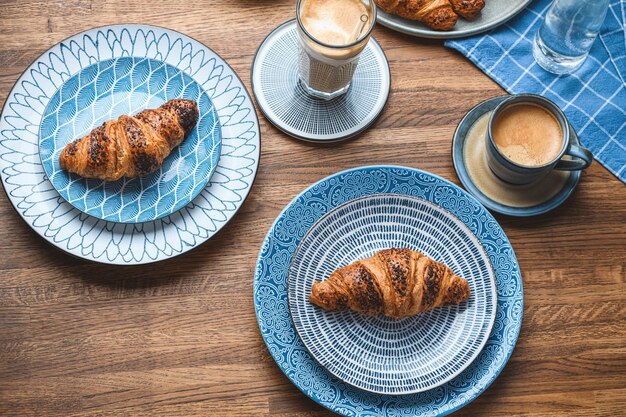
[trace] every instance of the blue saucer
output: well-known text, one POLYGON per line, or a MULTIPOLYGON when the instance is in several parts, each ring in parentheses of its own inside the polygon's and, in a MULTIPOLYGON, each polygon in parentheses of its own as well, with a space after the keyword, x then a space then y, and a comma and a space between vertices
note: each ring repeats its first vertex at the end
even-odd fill
MULTIPOLYGON (((466 190, 479 201, 490 210, 507 215, 521 217, 533 216, 549 212, 564 203, 575 189, 581 177, 581 171, 573 171, 569 173, 552 171, 548 178, 538 183, 525 186, 518 186, 505 183, 500 180, 488 169, 483 161, 475 158, 473 164, 485 165, 478 168, 474 165, 468 167, 469 151, 476 155, 482 150, 481 146, 466 149, 466 143, 471 140, 475 140, 472 130, 475 126, 479 130, 479 124, 484 122, 483 116, 494 110, 496 106, 509 96, 500 96, 482 102, 474 107, 463 117, 454 134, 452 145, 452 156, 455 169, 460 180, 466 190), (505 201, 497 196, 497 190, 509 200, 522 199, 533 193, 533 201, 527 204, 515 204, 505 201), (490 190, 476 182, 477 175, 471 175, 478 172, 482 175, 483 183, 491 183, 495 186, 490 190)), ((577 134, 570 124, 570 134, 573 143, 580 144, 577 134)))

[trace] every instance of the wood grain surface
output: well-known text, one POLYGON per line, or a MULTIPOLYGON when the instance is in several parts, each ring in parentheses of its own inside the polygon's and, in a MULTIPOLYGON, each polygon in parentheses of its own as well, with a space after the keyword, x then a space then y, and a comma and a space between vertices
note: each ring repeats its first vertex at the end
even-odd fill
MULTIPOLYGON (((0 202, 0 416, 159 416, 325 416, 332 415, 296 389, 273 362, 259 333, 253 307, 253 272, 259 247, 272 221, 292 198, 311 183, 337 171, 366 164, 398 164, 427 170, 459 184, 450 157, 451 137, 464 112, 477 103, 504 91, 463 57, 437 42, 410 38, 379 26, 373 33, 386 52, 392 71, 392 90, 387 107, 373 127, 355 139, 336 146, 314 146, 288 138, 261 117, 262 159, 255 185, 240 213, 214 239, 188 254, 158 264, 141 267, 111 267, 75 259, 46 244, 19 217, 3 194, 0 202)), ((496 216, 512 242, 522 270, 525 296, 524 320, 517 348, 502 374, 483 395, 455 415, 462 416, 626 416, 626 187, 598 163, 593 164, 568 202, 550 214, 526 220, 496 216)), ((174 1, 125 0, 0 1, 0 104, 4 102, 13 84, 35 58, 56 43, 73 34, 97 26, 122 23, 155 24, 180 31, 208 45, 229 62, 250 88, 250 65, 257 46, 273 28, 294 15, 295 1, 264 0, 174 1)))

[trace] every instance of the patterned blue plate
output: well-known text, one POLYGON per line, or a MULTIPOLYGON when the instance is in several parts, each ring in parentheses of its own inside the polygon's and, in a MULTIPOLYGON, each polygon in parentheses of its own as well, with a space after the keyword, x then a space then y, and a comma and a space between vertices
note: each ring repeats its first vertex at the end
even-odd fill
MULTIPOLYGON (((258 167, 260 152, 260 129, 254 106, 241 80, 222 58, 203 44, 175 31, 147 25, 114 25, 86 31, 64 40, 41 55, 20 77, 8 96, 0 118, 0 172, 3 186, 11 202, 24 221, 49 243, 72 255, 98 262, 127 265, 154 262, 176 256, 196 247, 215 235, 236 214, 251 189, 258 167), (130 105, 123 109, 113 106, 111 117, 123 112, 132 113, 144 106, 157 106, 167 99, 179 95, 199 98, 204 117, 189 144, 197 143, 198 147, 188 154, 184 145, 169 157, 163 180, 170 180, 168 173, 185 175, 187 170, 182 167, 171 169, 177 161, 184 162, 204 155, 217 166, 207 185, 208 174, 190 175, 191 187, 177 188, 175 200, 190 199, 194 191, 199 189, 199 195, 179 210, 158 220, 129 224, 107 221, 82 213, 60 196, 46 174, 39 155, 39 131, 50 132, 50 127, 41 127, 45 112, 54 109, 53 98, 75 76, 88 78, 93 70, 110 62, 123 66, 133 62, 138 66, 156 64, 154 73, 165 70, 169 77, 146 77, 152 81, 166 82, 164 89, 151 85, 143 86, 132 77, 125 82, 132 82, 134 93, 129 96, 127 87, 114 89, 110 99, 130 105), (218 144, 221 127, 221 151, 218 144), (202 136, 207 143, 199 144, 202 136)), ((88 131, 95 115, 85 114, 71 118, 81 122, 75 126, 76 135, 88 131)), ((91 108, 107 103, 103 95, 91 108)), ((61 109, 58 114, 62 118, 72 114, 61 109)), ((125 70, 129 75, 146 76, 134 71, 125 70)), ((119 76, 117 85, 126 85, 119 76)), ((152 215, 162 209, 157 205, 152 215)))
POLYGON ((221 134, 217 114, 210 98, 201 85, 181 69, 161 61, 144 57, 121 57, 100 61, 83 69, 66 81, 51 98, 44 112, 40 128, 40 157, 47 176, 62 197, 75 207, 89 215, 105 220, 124 223, 132 223, 152 221, 168 215, 185 206, 202 191, 216 167, 220 151, 221 134), (146 108, 155 108, 173 98, 183 98, 195 100, 198 104, 199 116, 197 125, 188 136, 165 160, 159 170, 147 176, 129 179, 125 178, 112 182, 84 178, 61 169, 59 165, 59 154, 68 143, 87 134, 93 129, 108 120, 116 119, 122 114, 133 115, 146 108))
POLYGON ((280 214, 270 229, 261 248, 256 268, 254 286, 255 308, 260 329, 269 350, 279 366, 297 387, 314 400, 330 410, 345 416, 439 416, 446 415, 462 407, 480 395, 495 379, 504 367, 514 348, 521 326, 523 306, 523 293, 521 276, 515 255, 505 234, 491 214, 464 190, 439 177, 416 169, 388 166, 373 166, 357 168, 335 174, 313 185, 295 198, 280 214), (291 320, 288 301, 288 285, 289 267, 298 246, 312 226, 330 211, 353 199, 380 194, 394 194, 415 197, 439 207, 458 219, 475 236, 489 258, 495 273, 497 302, 495 322, 484 347, 473 362, 459 374, 444 384, 417 394, 395 395, 373 394, 338 380, 317 363, 307 350, 298 335, 291 320))
POLYGON ((423 199, 395 194, 375 194, 351 200, 330 211, 311 227, 298 246, 290 267, 288 293, 289 306, 295 329, 309 352, 326 370, 347 383, 370 392, 395 395, 423 392, 447 382, 463 371, 477 356, 485 345, 495 320, 497 301, 495 275, 487 254, 476 237, 461 220, 442 207, 423 199), (447 265, 457 274, 468 280, 471 290, 470 299, 462 304, 442 307, 400 321, 385 317, 373 317, 348 311, 326 312, 309 302, 312 284, 317 280, 323 281, 335 270, 352 262, 372 256, 377 251, 391 247, 417 250, 447 265))

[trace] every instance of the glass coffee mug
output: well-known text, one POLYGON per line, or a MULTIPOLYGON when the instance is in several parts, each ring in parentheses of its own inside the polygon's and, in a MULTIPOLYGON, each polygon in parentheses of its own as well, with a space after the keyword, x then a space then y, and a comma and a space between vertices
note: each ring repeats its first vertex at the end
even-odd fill
POLYGON ((491 114, 486 135, 486 154, 488 166, 495 175, 504 181, 515 185, 529 184, 540 180, 554 169, 566 171, 584 170, 592 164, 593 156, 589 150, 571 142, 569 123, 560 108, 551 101, 541 96, 530 94, 519 94, 510 97, 500 103, 491 114), (535 140, 533 154, 537 161, 533 161, 528 151, 530 143, 514 143, 524 140, 524 135, 514 131, 510 136, 515 138, 509 145, 513 151, 518 151, 515 159, 503 149, 502 139, 493 136, 506 136, 506 129, 515 130, 521 129, 525 127, 530 130, 528 137, 532 136, 535 140), (509 111, 520 105, 530 105, 528 113, 517 118, 507 125, 496 126, 505 112, 509 111), (520 120, 525 120, 527 126, 521 126, 520 120), (545 128, 541 130, 540 124, 546 124, 545 128), (539 107, 539 111, 533 110, 533 106, 539 107), (547 134, 545 138, 536 132, 547 134), (523 160, 527 157, 528 161, 523 160))
POLYGON ((347 92, 358 64, 360 54, 367 44, 376 21, 377 12, 374 0, 344 0, 340 1, 324 0, 298 0, 296 11, 299 41, 299 76, 301 84, 308 93, 314 97, 330 100, 347 92))

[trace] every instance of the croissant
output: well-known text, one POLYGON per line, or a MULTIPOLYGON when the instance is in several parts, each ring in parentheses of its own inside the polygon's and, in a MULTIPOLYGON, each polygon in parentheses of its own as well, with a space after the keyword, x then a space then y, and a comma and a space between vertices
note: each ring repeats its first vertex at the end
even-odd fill
POLYGON ((453 28, 457 21, 458 17, 448 0, 376 0, 376 3, 380 9, 387 13, 394 14, 406 18, 419 21, 436 30, 449 30, 453 28))
POLYGON ((87 135, 70 143, 62 150, 59 160, 61 168, 86 178, 95 178, 108 181, 115 181, 124 176, 135 177, 147 175, 157 170, 173 149, 180 144, 194 127, 198 119, 199 112, 195 100, 175 99, 162 104, 158 109, 146 109, 131 117, 123 115, 117 120, 109 121, 94 129, 87 135))
POLYGON ((461 303, 470 297, 470 289, 468 281, 456 275, 446 266, 433 260, 422 253, 408 249, 393 249, 381 250, 369 258, 358 261, 337 270, 324 282, 316 281, 311 288, 310 302, 326 310, 342 310, 347 309, 372 315, 383 315, 396 319, 413 316, 440 306, 461 303))
POLYGON ((455 13, 461 16, 466 19, 471 20, 477 17, 477 16, 484 7, 486 1, 482 0, 449 0, 453 9, 455 13))

